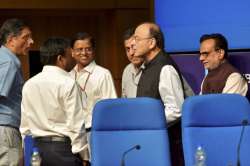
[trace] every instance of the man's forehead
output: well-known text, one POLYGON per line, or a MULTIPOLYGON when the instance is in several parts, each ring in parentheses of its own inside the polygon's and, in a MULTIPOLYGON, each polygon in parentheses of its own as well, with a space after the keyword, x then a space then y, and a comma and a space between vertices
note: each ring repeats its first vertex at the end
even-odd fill
POLYGON ((20 31, 21 36, 23 33, 24 35, 29 34, 31 34, 32 33, 30 29, 31 28, 25 27, 20 31))
POLYGON ((127 45, 131 44, 133 40, 133 39, 132 35, 131 37, 125 40, 124 39, 124 44, 127 45))
POLYGON ((81 40, 76 40, 74 44, 75 47, 83 47, 81 46, 87 47, 92 46, 90 40, 88 39, 79 39, 81 40))
POLYGON ((135 35, 141 34, 142 35, 148 35, 149 33, 149 26, 145 24, 141 24, 143 25, 138 26, 135 31, 135 35))
POLYGON ((215 44, 215 41, 212 39, 207 39, 209 40, 204 40, 201 44, 201 48, 214 48, 215 44))

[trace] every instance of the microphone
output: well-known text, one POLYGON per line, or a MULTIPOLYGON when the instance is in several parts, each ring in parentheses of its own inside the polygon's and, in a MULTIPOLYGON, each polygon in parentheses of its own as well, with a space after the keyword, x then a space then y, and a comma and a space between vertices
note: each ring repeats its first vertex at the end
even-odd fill
POLYGON ((240 134, 240 137, 237 148, 237 166, 238 166, 242 165, 240 163, 240 149, 243 136, 245 127, 246 126, 248 125, 248 120, 243 120, 242 123, 243 126, 240 134))
POLYGON ((123 153, 122 155, 121 166, 125 166, 125 158, 128 153, 136 149, 136 150, 140 150, 141 148, 141 146, 140 145, 136 145, 130 148, 124 152, 123 153))

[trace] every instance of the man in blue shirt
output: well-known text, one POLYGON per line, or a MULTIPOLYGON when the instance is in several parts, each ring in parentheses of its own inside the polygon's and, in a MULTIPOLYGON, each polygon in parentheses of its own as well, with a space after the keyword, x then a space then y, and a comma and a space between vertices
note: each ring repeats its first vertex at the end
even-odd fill
POLYGON ((0 45, 1 43, 0 52, 0 165, 18 165, 19 161, 21 158, 21 152, 22 148, 21 143, 21 136, 19 132, 20 119, 21 109, 21 95, 23 80, 21 69, 21 65, 19 59, 15 56, 20 55, 27 55, 33 42, 31 31, 27 25, 22 21, 18 19, 9 19, 5 21, 0 29, 0 45))

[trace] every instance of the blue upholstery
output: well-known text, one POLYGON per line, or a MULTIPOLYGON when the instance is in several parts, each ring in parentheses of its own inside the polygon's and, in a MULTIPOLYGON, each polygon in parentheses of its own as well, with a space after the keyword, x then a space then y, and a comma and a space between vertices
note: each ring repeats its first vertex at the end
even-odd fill
MULTIPOLYGON (((206 166, 219 166, 236 165, 237 159, 237 148, 241 133, 242 129, 242 121, 247 119, 250 123, 250 112, 248 100, 246 98, 236 94, 213 94, 209 95, 204 95, 191 97, 186 100, 183 105, 182 126, 183 142, 185 162, 185 166, 193 166, 195 163, 194 159, 196 148, 200 145, 204 148, 207 158, 206 166)), ((240 155, 241 166, 249 166, 250 162, 249 153, 250 155, 250 128, 249 123, 245 128, 244 134, 242 140, 240 155)))
POLYGON ((125 160, 125 164, 129 166, 137 166, 141 165, 146 166, 150 166, 154 165, 161 166, 170 166, 170 160, 168 138, 163 104, 159 100, 148 98, 135 98, 127 99, 111 99, 103 100, 97 103, 93 111, 92 129, 91 136, 91 146, 92 166, 117 166, 121 165, 122 156, 125 151, 136 145, 141 145, 141 150, 133 150, 126 155, 125 160))
POLYGON ((24 158, 25 166, 30 166, 31 157, 33 148, 33 143, 34 145, 33 139, 31 135, 27 135, 26 137, 25 135, 24 142, 24 158))

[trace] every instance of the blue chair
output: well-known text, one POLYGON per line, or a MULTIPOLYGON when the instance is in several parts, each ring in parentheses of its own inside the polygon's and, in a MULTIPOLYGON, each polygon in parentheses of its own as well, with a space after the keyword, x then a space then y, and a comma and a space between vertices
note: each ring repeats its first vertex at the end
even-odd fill
POLYGON ((121 165, 134 166, 150 166, 154 165, 161 166, 170 166, 170 160, 168 136, 164 111, 164 106, 158 99, 144 98, 135 98, 127 99, 123 98, 119 99, 108 99, 100 101, 94 106, 93 115, 91 137, 91 152, 92 160, 91 162, 92 166, 117 166, 121 165))
POLYGON ((34 143, 33 139, 31 135, 27 135, 26 137, 25 135, 24 142, 24 160, 25 166, 30 166, 31 157, 33 149, 34 143))
POLYGON ((250 109, 248 101, 245 97, 235 94, 212 94, 210 95, 204 95, 191 97, 186 100, 183 105, 182 126, 182 132, 185 163, 186 166, 193 166, 195 163, 195 155, 197 147, 201 145, 203 147, 206 154, 206 166, 225 166, 232 165, 236 166, 238 155, 240 160, 241 166, 250 166, 250 129, 249 125, 250 119, 250 109), (243 125, 242 123, 243 120, 247 120, 249 124, 243 125), (240 138, 242 138, 240 148, 238 153, 240 138), (243 126, 245 126, 243 134, 243 126))

